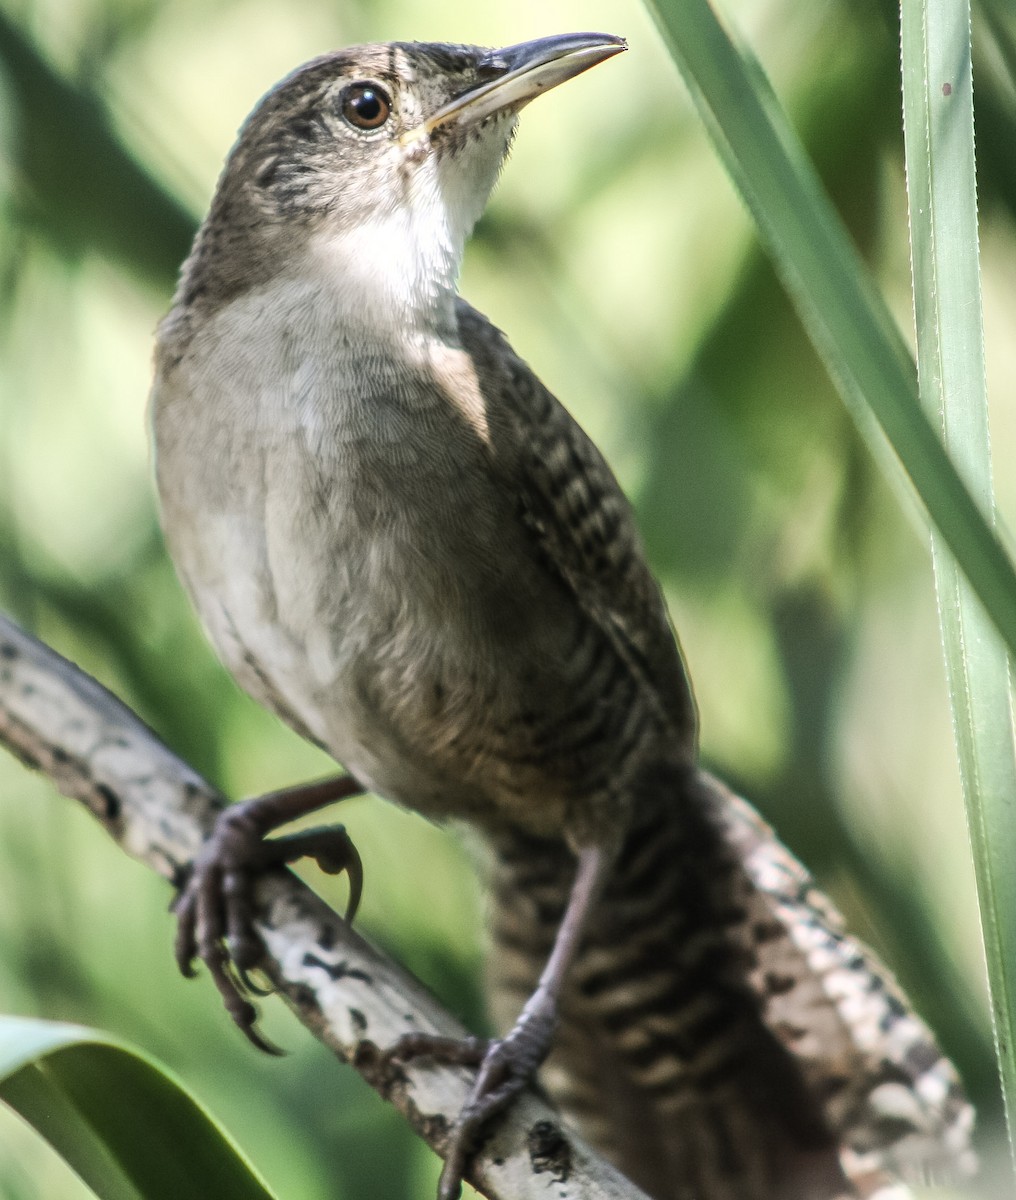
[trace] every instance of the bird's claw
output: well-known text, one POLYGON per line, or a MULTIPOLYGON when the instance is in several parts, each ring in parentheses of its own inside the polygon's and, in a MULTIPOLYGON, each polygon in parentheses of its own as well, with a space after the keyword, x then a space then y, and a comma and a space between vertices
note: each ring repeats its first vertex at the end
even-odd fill
POLYGON ((386 1052, 387 1059, 402 1062, 408 1062, 420 1058, 428 1058, 447 1065, 480 1066, 493 1042, 489 1039, 474 1037, 457 1038, 421 1032, 413 1032, 401 1036, 386 1052))
POLYGON ((550 1032, 523 1020, 504 1039, 488 1040, 474 1037, 459 1039, 421 1033, 406 1034, 388 1052, 388 1058, 403 1062, 426 1057, 445 1064, 475 1066, 479 1068, 474 1084, 450 1134, 438 1190, 438 1200, 458 1200, 464 1177, 484 1126, 511 1103, 533 1078, 545 1056, 550 1043, 550 1032))
POLYGON ((208 969, 232 1019, 252 1044, 266 1053, 281 1054, 256 1028, 258 1012, 249 995, 265 995, 264 989, 250 982, 249 973, 258 966, 264 955, 264 943, 255 928, 253 890, 257 876, 272 868, 305 857, 313 858, 328 874, 349 873, 349 894, 346 919, 352 921, 362 893, 363 871, 359 854, 342 825, 323 827, 272 839, 264 838, 248 807, 258 801, 233 806, 221 813, 211 834, 194 861, 191 871, 172 906, 177 919, 175 955, 180 972, 190 978, 195 974, 194 961, 199 959, 208 969))

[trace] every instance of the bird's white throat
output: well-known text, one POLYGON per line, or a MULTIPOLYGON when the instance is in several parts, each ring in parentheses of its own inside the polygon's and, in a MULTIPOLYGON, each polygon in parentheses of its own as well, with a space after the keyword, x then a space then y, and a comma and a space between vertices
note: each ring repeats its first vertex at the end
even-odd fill
POLYGON ((507 152, 516 119, 511 114, 492 122, 457 151, 443 154, 426 144, 392 147, 402 161, 385 163, 399 177, 400 187, 379 186, 377 207, 354 222, 344 220, 341 210, 310 238, 306 267, 334 292, 344 317, 352 326, 363 325, 382 333, 386 326, 400 331, 446 329, 453 327, 453 306, 465 243, 485 207, 507 152))

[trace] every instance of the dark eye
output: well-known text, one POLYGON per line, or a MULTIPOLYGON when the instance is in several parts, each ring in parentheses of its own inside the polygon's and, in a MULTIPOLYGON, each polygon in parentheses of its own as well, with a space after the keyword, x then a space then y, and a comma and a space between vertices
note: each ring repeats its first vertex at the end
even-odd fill
POLYGON ((391 101, 386 92, 377 85, 366 83, 352 84, 344 90, 341 96, 341 111, 344 118, 356 128, 370 130, 378 128, 385 123, 391 112, 391 101))

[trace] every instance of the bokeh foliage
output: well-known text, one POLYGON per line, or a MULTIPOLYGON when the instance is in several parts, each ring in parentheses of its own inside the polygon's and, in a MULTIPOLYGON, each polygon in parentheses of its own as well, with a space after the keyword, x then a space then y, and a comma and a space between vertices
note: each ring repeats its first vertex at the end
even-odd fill
MULTIPOLYGON (((406 0, 270 5, 261 0, 0 0, 0 604, 121 693, 184 755, 234 795, 254 792, 326 770, 325 761, 243 697, 213 660, 176 584, 157 531, 143 434, 152 331, 232 133, 258 95, 296 63, 336 44, 399 37, 502 43, 566 29, 601 28, 627 35, 633 50, 529 109, 502 185, 467 255, 462 291, 500 326, 603 446, 637 505, 654 566, 663 579, 700 699, 705 757, 761 808, 888 961, 959 1064, 980 1110, 985 1157, 1003 1159, 978 933, 924 535, 882 482, 833 393, 696 122, 648 18, 634 0, 513 4, 510 14, 437 0, 424 13, 406 0)), ((383 1106, 269 1002, 266 1030, 293 1051, 281 1062, 258 1059, 229 1028, 212 989, 174 977, 166 889, 116 853, 85 816, 4 757, 0 775, 0 1010, 86 1022, 131 1038, 173 1066, 223 1120, 281 1195, 394 1200, 428 1194, 435 1164, 383 1106)), ((728 8, 760 57, 906 330, 911 328, 895 6, 881 0, 745 0, 728 8)), ((479 1025, 480 900, 468 851, 453 837, 370 798, 344 807, 369 872, 362 922, 468 1019, 479 1025)), ((975 70, 989 379, 1002 513, 1014 511, 1016 422, 1005 406, 1016 378, 1014 273, 1014 21, 1003 3, 978 12, 975 70)), ((8 1114, 0 1112, 0 1197, 77 1197, 85 1192, 8 1114)))

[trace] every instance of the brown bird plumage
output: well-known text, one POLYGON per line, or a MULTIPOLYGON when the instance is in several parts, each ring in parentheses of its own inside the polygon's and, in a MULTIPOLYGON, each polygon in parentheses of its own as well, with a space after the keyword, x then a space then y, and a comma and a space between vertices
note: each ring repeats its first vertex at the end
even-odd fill
MULTIPOLYGON (((457 817, 475 824, 493 847, 493 999, 509 1035, 490 1049, 452 1145, 441 1195, 454 1196, 477 1131, 522 1085, 553 1045, 545 1078, 570 1112, 658 1200, 818 1200, 873 1191, 889 1173, 966 1164, 970 1116, 950 1069, 869 956, 841 934, 837 918, 755 814, 697 768, 695 706, 661 593, 648 568, 630 508, 600 453, 493 326, 454 293, 461 250, 506 157, 518 110, 534 96, 624 48, 619 39, 587 33, 502 49, 396 43, 345 50, 303 66, 264 98, 241 132, 159 335, 152 413, 163 520, 173 558, 218 651, 243 687, 345 765, 359 784, 435 818, 457 817)), ((233 1014, 254 1040, 253 1013, 224 968, 224 935, 241 967, 259 955, 235 883, 252 868, 308 851, 359 883, 359 860, 341 830, 320 842, 259 839, 277 824, 355 786, 342 783, 249 802, 222 821, 181 900, 180 961, 206 960, 233 1014)), ((435 1050, 419 1038, 401 1054, 435 1050)))

